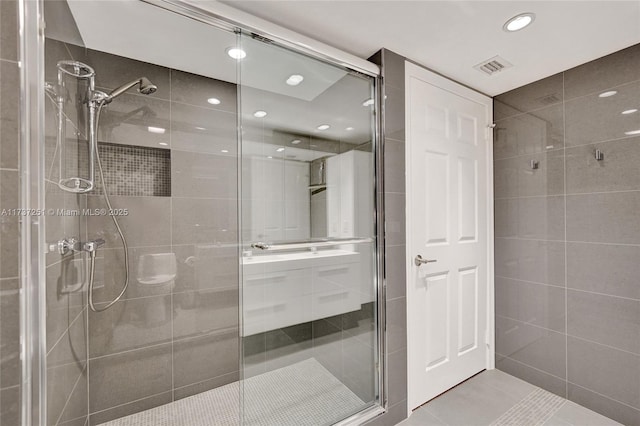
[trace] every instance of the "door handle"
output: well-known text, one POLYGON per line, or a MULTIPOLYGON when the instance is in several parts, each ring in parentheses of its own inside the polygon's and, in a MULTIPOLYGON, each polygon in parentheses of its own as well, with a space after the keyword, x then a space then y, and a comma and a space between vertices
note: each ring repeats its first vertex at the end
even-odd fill
POLYGON ((437 262, 437 260, 433 260, 423 259, 421 255, 417 255, 414 260, 414 264, 419 267, 421 264, 425 264, 430 263, 437 262))

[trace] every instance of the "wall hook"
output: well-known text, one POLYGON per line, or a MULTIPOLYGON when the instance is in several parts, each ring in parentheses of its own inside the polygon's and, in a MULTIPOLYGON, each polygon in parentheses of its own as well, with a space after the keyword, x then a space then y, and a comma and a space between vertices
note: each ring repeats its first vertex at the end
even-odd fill
POLYGON ((530 163, 530 167, 533 171, 534 170, 539 168, 539 161, 535 160, 531 160, 530 163))
POLYGON ((604 155, 602 151, 598 149, 595 150, 595 154, 594 156, 597 161, 602 161, 604 159, 604 155))

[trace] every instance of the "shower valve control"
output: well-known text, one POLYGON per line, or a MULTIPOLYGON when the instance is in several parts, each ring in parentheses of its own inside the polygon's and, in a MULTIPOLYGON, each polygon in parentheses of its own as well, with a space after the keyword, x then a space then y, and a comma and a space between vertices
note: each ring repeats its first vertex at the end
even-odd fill
POLYGON ((79 241, 76 237, 72 237, 68 238, 65 238, 50 246, 50 251, 57 251, 60 255, 65 255, 72 252, 76 252, 83 251, 91 253, 96 251, 100 247, 105 244, 105 240, 100 238, 90 241, 83 243, 79 241))
MULTIPOLYGON (((69 254, 67 253, 78 251, 80 247, 80 243, 78 239, 74 237, 65 238, 57 242, 57 250, 59 254, 64 255, 69 254)), ((51 247, 55 250, 55 246, 51 247)))

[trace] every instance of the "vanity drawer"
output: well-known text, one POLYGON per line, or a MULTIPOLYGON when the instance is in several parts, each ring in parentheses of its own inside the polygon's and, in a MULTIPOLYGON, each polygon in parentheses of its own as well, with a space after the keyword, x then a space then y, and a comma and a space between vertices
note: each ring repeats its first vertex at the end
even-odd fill
POLYGON ((339 263, 337 264, 320 266, 312 268, 313 284, 313 291, 311 311, 311 320, 314 320, 353 311, 360 308, 359 283, 359 273, 360 269, 358 263, 339 263))
POLYGON ((359 294, 355 289, 343 288, 328 290, 313 295, 311 302, 311 315, 309 320, 316 320, 354 311, 360 309, 360 299, 359 294))

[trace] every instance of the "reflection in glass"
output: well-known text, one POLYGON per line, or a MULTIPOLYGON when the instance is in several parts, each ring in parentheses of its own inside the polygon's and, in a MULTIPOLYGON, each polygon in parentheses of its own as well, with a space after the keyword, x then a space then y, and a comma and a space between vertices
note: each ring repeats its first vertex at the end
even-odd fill
POLYGON ((345 70, 244 36, 240 42, 247 56, 240 62, 242 138, 241 142, 242 288, 242 400, 244 424, 298 425, 304 422, 311 411, 317 424, 332 424, 361 410, 376 400, 376 304, 374 270, 374 192, 373 121, 372 80, 345 70), (292 76, 299 82, 291 85, 292 76))

